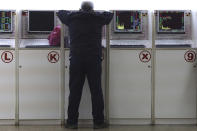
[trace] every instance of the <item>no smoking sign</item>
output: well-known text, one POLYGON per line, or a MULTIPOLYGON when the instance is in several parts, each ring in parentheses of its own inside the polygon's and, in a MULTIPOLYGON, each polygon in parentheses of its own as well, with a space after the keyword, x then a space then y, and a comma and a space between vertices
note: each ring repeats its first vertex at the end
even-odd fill
POLYGON ((141 62, 146 63, 150 61, 151 57, 151 53, 149 51, 145 50, 144 50, 140 52, 139 57, 141 62))
POLYGON ((8 51, 4 51, 1 55, 1 58, 4 63, 8 63, 12 62, 13 58, 13 56, 12 52, 8 51))
POLYGON ((196 52, 192 50, 188 50, 185 54, 184 57, 186 61, 187 62, 191 62, 191 63, 195 61, 196 59, 196 52))

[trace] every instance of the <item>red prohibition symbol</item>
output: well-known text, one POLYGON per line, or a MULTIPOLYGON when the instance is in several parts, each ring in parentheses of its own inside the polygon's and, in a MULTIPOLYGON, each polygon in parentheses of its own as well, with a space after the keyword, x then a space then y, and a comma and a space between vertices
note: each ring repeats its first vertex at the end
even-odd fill
POLYGON ((186 62, 191 62, 191 63, 195 61, 196 59, 196 52, 192 50, 188 50, 185 54, 184 57, 186 62))
POLYGON ((55 51, 50 51, 52 52, 49 52, 47 57, 49 62, 52 63, 57 63, 59 60, 59 53, 55 51))
POLYGON ((144 50, 140 52, 139 57, 140 61, 144 63, 146 63, 150 61, 151 57, 151 53, 149 51, 145 50, 144 50))
POLYGON ((1 56, 1 58, 4 63, 8 63, 12 62, 13 58, 13 53, 9 51, 4 51, 1 56))

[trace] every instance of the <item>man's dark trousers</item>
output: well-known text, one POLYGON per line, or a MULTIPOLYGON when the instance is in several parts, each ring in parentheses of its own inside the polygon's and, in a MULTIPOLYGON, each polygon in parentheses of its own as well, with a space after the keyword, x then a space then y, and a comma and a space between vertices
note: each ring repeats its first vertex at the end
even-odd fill
POLYGON ((86 76, 87 76, 89 86, 91 94, 92 104, 92 110, 93 120, 94 124, 99 124, 104 122, 104 103, 102 90, 101 85, 101 67, 102 61, 100 56, 98 55, 92 55, 88 56, 71 56, 70 61, 70 69, 69 76, 70 74, 69 85, 70 92, 69 99, 68 112, 68 116, 67 123, 70 124, 76 124, 78 123, 78 119, 79 113, 78 111, 80 103, 82 92, 82 91, 86 76))

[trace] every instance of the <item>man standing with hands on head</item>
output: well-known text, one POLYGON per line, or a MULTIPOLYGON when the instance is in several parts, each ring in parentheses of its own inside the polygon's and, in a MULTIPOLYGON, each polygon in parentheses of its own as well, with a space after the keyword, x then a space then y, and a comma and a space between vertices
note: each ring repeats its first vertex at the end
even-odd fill
POLYGON ((92 113, 93 117, 94 129, 98 129, 107 127, 107 125, 104 121, 104 103, 102 90, 101 85, 101 81, 102 47, 101 43, 102 41, 102 26, 109 24, 113 17, 113 13, 107 12, 97 12, 93 10, 93 3, 88 1, 84 1, 86 2, 82 2, 81 9, 78 11, 72 11, 74 12, 62 10, 57 13, 57 14, 62 23, 69 27, 70 43, 70 57, 69 86, 70 92, 69 99, 68 112, 68 117, 67 121, 66 128, 77 129, 78 127, 78 118, 79 114, 78 110, 81 99, 82 91, 85 79, 86 75, 87 77, 91 94, 92 104, 92 113))

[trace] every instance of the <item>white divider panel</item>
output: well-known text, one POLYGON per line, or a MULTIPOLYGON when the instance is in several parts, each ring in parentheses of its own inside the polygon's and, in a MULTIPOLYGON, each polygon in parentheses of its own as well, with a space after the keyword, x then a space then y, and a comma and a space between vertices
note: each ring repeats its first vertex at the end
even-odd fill
POLYGON ((147 67, 151 65, 151 62, 144 63, 140 61, 139 55, 142 50, 116 49, 111 49, 110 54, 110 82, 109 97, 110 111, 109 109, 110 117, 111 119, 116 118, 114 119, 146 118, 150 118, 151 116, 151 68, 147 67))
POLYGON ((61 52, 58 50, 20 50, 19 53, 19 63, 20 67, 19 72, 19 111, 20 119, 60 119, 61 117, 61 98, 60 77, 60 59, 56 62, 55 59, 57 60, 58 55, 54 55, 55 52, 59 54, 61 52), (48 54, 52 51, 53 51, 51 56, 50 54, 48 59, 48 54), (55 62, 57 63, 52 63, 50 62, 55 62), (53 61, 49 62, 49 60, 53 61))
POLYGON ((69 52, 67 49, 65 52, 65 119, 69 118, 68 117, 67 113, 69 98, 69 67, 70 63, 69 58, 69 52))
POLYGON ((192 63, 186 61, 184 57, 185 53, 189 50, 157 50, 156 53, 156 84, 155 88, 156 92, 156 118, 196 118, 196 87, 197 79, 196 81, 197 75, 196 68, 193 67, 196 62, 192 63))
POLYGON ((1 59, 0 62, 0 119, 14 119, 15 117, 15 58, 14 51, 12 50, 0 50, 1 59), (12 55, 10 54, 13 54, 13 61, 12 59, 12 55), (4 63, 6 62, 11 62, 9 63, 4 63), (7 55, 6 53, 7 51, 7 55))

